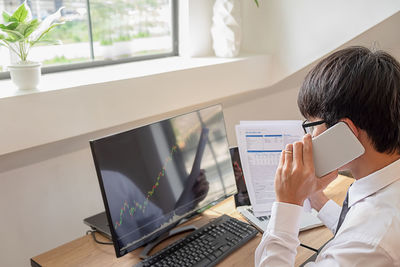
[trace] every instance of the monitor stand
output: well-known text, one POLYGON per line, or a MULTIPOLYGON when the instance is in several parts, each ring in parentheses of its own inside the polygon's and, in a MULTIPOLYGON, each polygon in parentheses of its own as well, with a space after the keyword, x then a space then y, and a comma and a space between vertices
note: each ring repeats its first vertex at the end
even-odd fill
MULTIPOLYGON (((156 246, 163 241, 171 237, 179 234, 184 232, 197 230, 197 227, 193 225, 189 225, 181 227, 175 229, 175 228, 164 234, 159 237, 153 241, 147 244, 142 251, 139 256, 141 259, 145 259, 149 256, 149 252, 156 246)), ((105 211, 100 213, 84 219, 84 223, 91 227, 93 229, 104 235, 112 241, 110 230, 105 211)), ((191 216, 181 220, 178 224, 181 224, 187 221, 191 216)), ((191 215, 195 216, 196 214, 191 215)))
POLYGON ((141 259, 145 259, 149 257, 150 256, 149 253, 153 248, 163 241, 171 237, 184 232, 197 230, 197 227, 193 225, 188 225, 179 228, 173 229, 166 233, 162 235, 156 239, 154 241, 147 244, 142 251, 139 256, 141 259))

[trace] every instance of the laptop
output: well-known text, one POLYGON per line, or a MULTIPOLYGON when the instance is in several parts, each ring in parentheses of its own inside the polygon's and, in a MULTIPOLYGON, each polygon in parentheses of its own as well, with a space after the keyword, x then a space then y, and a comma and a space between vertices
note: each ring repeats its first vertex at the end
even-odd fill
POLYGON ((85 220, 83 220, 86 225, 90 226, 92 230, 94 230, 98 232, 106 237, 111 240, 112 239, 111 234, 110 228, 108 222, 105 211, 97 214, 84 219, 85 220))
MULTIPOLYGON (((256 217, 254 213, 251 205, 245 182, 243 174, 242 169, 239 152, 237 147, 231 147, 230 151, 233 167, 235 173, 235 177, 237 189, 238 193, 234 195, 236 209, 247 221, 258 229, 262 233, 266 230, 270 217, 270 215, 256 217)), ((317 217, 317 213, 314 209, 309 213, 303 211, 300 223, 300 231, 306 230, 323 225, 323 224, 317 217)))

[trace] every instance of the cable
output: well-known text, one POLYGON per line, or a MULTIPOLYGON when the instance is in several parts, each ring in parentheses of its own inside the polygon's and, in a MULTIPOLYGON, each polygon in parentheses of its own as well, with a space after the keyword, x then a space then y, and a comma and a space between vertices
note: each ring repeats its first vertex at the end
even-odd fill
POLYGON ((318 250, 303 244, 301 244, 299 245, 308 249, 318 253, 320 251, 318 250))
POLYGON ((86 233, 86 235, 91 234, 95 242, 99 244, 106 245, 113 245, 113 243, 111 242, 106 242, 98 241, 95 235, 95 232, 96 234, 97 230, 88 230, 86 233))

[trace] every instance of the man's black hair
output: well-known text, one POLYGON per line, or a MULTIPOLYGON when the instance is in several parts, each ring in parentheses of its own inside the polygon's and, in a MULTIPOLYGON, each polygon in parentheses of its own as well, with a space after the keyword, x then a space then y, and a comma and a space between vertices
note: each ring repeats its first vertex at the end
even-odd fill
POLYGON ((317 64, 307 75, 298 95, 298 106, 304 118, 320 118, 326 121, 328 128, 343 118, 350 118, 355 125, 367 133, 375 149, 382 153, 400 153, 400 64, 390 55, 383 51, 372 51, 364 47, 349 47, 332 54, 317 64))

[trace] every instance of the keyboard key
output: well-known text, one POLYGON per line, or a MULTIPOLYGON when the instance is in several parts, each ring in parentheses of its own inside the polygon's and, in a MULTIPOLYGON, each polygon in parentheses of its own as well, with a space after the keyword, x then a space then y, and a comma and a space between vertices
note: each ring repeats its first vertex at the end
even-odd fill
POLYGON ((222 252, 218 250, 217 250, 212 254, 216 257, 217 257, 223 254, 222 253, 222 252))
POLYGON ((227 251, 230 247, 226 245, 222 246, 219 248, 222 252, 223 252, 227 251))
POLYGON ((211 261, 214 261, 216 258, 214 255, 210 254, 207 256, 211 261))
POLYGON ((203 259, 193 266, 197 266, 195 267, 200 266, 198 267, 202 266, 206 266, 212 262, 208 259, 206 258, 203 259))

